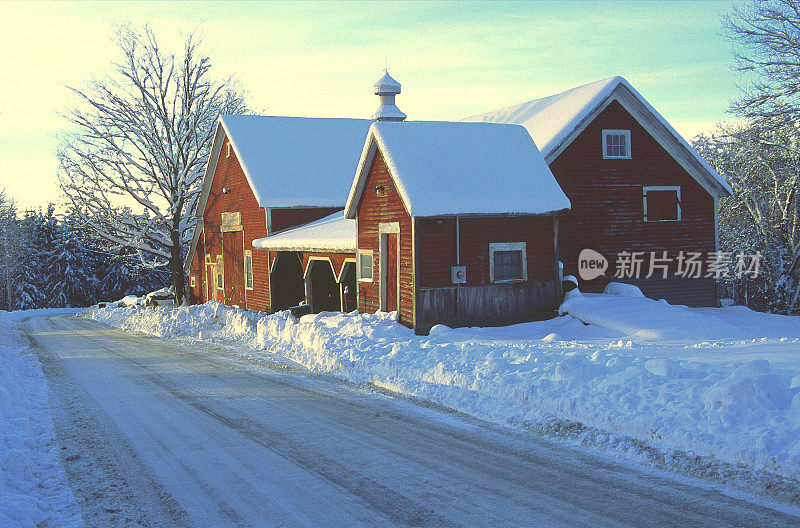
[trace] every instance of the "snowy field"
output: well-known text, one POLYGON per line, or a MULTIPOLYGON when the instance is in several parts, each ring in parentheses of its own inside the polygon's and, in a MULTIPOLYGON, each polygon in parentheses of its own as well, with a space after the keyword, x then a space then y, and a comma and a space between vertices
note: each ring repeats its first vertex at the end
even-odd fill
POLYGON ((394 321, 393 314, 324 313, 295 319, 286 312, 269 315, 225 307, 216 303, 177 309, 105 308, 86 311, 88 317, 130 331, 191 341, 214 340, 235 345, 240 354, 283 356, 314 371, 331 373, 357 383, 368 382, 393 391, 421 398, 497 423, 542 430, 557 435, 559 429, 585 431, 582 441, 617 453, 639 450, 643 442, 671 456, 702 457, 797 479, 800 474, 800 318, 757 313, 742 307, 695 309, 673 306, 639 297, 627 290, 613 295, 570 294, 561 308, 566 315, 550 320, 497 328, 451 329, 437 325, 428 336, 419 336, 394 321))
POLYGON ((73 309, 12 312, 0 311, 0 527, 61 527, 84 526, 74 499, 68 487, 64 471, 59 460, 59 451, 54 439, 53 420, 46 381, 37 358, 20 336, 19 320, 33 315, 77 312, 73 309))

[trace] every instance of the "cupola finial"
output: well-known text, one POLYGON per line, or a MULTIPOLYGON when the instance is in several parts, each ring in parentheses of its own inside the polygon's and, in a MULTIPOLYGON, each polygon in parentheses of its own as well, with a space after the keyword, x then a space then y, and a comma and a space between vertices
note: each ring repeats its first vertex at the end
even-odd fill
POLYGON ((388 74, 388 69, 386 69, 384 74, 374 85, 374 93, 380 97, 380 105, 376 112, 373 114, 372 118, 378 121, 404 121, 407 116, 395 105, 395 96, 401 93, 401 85, 388 74))

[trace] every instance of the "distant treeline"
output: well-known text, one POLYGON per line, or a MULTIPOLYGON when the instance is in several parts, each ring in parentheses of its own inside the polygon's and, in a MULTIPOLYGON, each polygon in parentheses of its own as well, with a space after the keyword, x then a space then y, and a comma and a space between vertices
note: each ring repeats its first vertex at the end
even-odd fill
POLYGON ((0 193, 0 310, 20 310, 53 307, 85 307, 101 301, 115 300, 130 294, 139 295, 169 285, 171 280, 168 270, 150 268, 142 265, 135 253, 130 250, 112 249, 108 243, 98 238, 85 228, 77 215, 57 216, 52 205, 44 211, 27 211, 19 215, 11 203, 4 202, 0 193))

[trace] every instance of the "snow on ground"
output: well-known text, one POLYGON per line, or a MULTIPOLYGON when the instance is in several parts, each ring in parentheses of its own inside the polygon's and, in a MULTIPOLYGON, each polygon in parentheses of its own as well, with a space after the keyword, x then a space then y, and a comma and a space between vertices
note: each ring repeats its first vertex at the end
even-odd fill
POLYGON ((52 415, 46 381, 37 358, 21 338, 18 327, 20 319, 33 315, 77 312, 72 309, 36 310, 20 312, 0 312, 0 527, 13 527, 56 526, 60 527, 83 526, 73 495, 68 487, 64 470, 59 460, 59 450, 54 438, 52 415))
POLYGON ((800 318, 755 313, 745 308, 691 309, 624 295, 575 295, 561 307, 570 314, 554 319, 499 328, 433 328, 429 336, 419 336, 395 322, 392 314, 325 313, 294 318, 286 312, 269 315, 229 308, 214 302, 175 310, 165 309, 105 308, 86 312, 89 317, 124 329, 159 336, 233 341, 244 355, 278 354, 316 371, 329 372, 355 382, 365 382, 432 401, 494 422, 519 426, 577 422, 601 431, 592 442, 614 449, 627 449, 620 438, 634 438, 673 455, 703 456, 795 478, 800 474, 800 318))

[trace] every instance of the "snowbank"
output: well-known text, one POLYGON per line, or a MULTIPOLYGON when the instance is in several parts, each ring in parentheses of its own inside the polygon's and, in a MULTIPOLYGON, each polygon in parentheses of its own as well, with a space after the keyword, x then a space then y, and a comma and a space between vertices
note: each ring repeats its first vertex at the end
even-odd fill
POLYGON ((567 317, 500 328, 433 328, 429 336, 419 336, 394 321, 392 314, 323 313, 295 319, 286 312, 268 315, 229 308, 214 303, 175 310, 110 308, 91 311, 87 316, 128 330, 161 336, 234 340, 245 355, 274 354, 291 359, 314 371, 329 372, 355 382, 367 382, 426 399, 491 421, 517 426, 577 422, 607 433, 595 435, 593 441, 614 448, 622 437, 631 437, 668 452, 680 451, 796 477, 800 468, 800 327, 799 319, 759 314, 740 308, 697 310, 669 306, 636 297, 574 295, 573 309, 598 318, 598 327, 567 317), (655 325, 655 304, 671 316, 655 325), (643 335, 642 322, 648 330, 646 342, 636 342, 643 335), (697 339, 704 329, 717 337, 697 339), (660 336, 682 340, 653 343, 660 336), (671 330, 672 326, 689 324, 687 331, 671 330), (733 328, 737 337, 718 337, 733 328), (614 324, 613 317, 607 314, 612 312, 624 322, 614 324), (768 350, 770 359, 764 359, 761 350, 768 350), (762 319, 770 324, 752 324, 762 319))
POLYGON ((22 340, 19 333, 19 320, 32 314, 76 311, 68 309, 54 311, 0 312, 0 526, 11 527, 57 526, 62 527, 83 526, 74 498, 66 483, 65 473, 59 461, 59 451, 55 439, 46 381, 37 359, 22 340))

